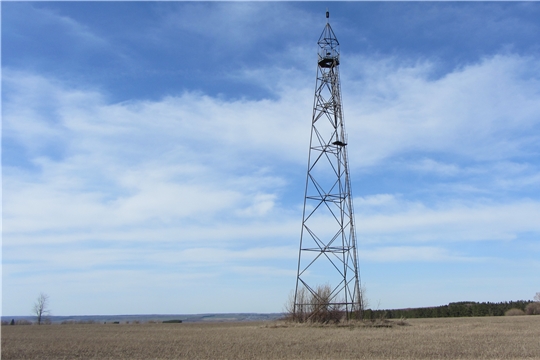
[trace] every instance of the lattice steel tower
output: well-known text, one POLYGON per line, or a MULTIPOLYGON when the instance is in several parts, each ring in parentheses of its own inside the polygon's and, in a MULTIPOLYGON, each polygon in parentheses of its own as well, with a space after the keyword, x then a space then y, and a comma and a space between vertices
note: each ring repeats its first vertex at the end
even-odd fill
POLYGON ((294 314, 305 313, 305 309, 314 309, 314 303, 326 302, 327 307, 344 309, 348 319, 355 312, 361 310, 362 300, 360 290, 353 205, 347 151, 347 139, 343 117, 340 79, 339 74, 340 54, 339 43, 328 21, 329 15, 326 11, 327 23, 318 41, 318 62, 311 131, 302 225, 294 306, 294 314), (327 299, 318 299, 319 294, 316 288, 322 285, 332 290, 327 299))

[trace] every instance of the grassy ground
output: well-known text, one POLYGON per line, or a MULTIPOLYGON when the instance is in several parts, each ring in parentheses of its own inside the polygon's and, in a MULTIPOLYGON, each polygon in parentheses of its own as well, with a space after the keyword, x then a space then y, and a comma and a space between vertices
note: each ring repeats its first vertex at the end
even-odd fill
POLYGON ((416 319, 406 320, 410 326, 376 327, 315 327, 297 326, 273 322, 255 323, 119 324, 2 326, 2 359, 177 359, 181 358, 190 359, 527 359, 540 359, 540 316, 517 316, 509 317, 416 319))

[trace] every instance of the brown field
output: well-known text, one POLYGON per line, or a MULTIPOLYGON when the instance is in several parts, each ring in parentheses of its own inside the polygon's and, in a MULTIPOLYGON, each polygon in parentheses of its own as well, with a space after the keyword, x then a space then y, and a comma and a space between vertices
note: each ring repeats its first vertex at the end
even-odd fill
POLYGON ((407 320, 408 326, 378 327, 295 326, 277 322, 150 324, 89 324, 13 326, 1 326, 2 359, 233 359, 527 359, 540 359, 540 316, 516 316, 508 317, 413 319, 407 320))

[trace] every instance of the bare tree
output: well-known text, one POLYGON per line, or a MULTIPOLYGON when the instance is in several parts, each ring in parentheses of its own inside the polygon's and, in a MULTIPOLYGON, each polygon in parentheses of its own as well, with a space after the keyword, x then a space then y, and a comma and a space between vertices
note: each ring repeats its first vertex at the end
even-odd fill
POLYGON ((336 301, 332 296, 332 289, 328 283, 324 285, 319 285, 312 291, 303 286, 299 288, 295 298, 294 290, 290 295, 288 301, 285 306, 286 318, 293 321, 303 323, 303 322, 322 323, 337 323, 341 321, 346 314, 340 301, 336 301))
POLYGON ((367 290, 365 286, 366 285, 364 285, 360 287, 359 292, 359 306, 361 311, 363 311, 367 309, 370 306, 369 301, 366 295, 367 294, 367 290))
POLYGON ((33 307, 33 314, 37 317, 37 321, 38 325, 41 325, 42 323, 50 313, 50 311, 48 307, 49 305, 49 296, 46 294, 42 292, 38 297, 33 307))
POLYGON ((332 287, 328 284, 324 284, 316 286, 315 292, 311 296, 310 313, 309 320, 313 322, 324 323, 337 323, 339 322, 345 317, 343 304, 339 304, 340 301, 333 298, 332 291, 332 287))
POLYGON ((304 322, 308 315, 309 309, 307 303, 309 302, 308 297, 308 290, 304 287, 299 288, 297 293, 293 290, 290 292, 288 300, 285 305, 286 319, 300 322, 304 322), (296 299, 296 305, 294 304, 296 299))
POLYGON ((537 292, 535 296, 534 297, 534 301, 539 302, 540 302, 540 292, 537 292))
MULTIPOLYGON (((328 283, 323 285, 319 285, 313 290, 309 290, 303 286, 298 288, 296 295, 294 290, 289 294, 289 298, 285 305, 285 318, 289 320, 302 323, 306 322, 325 323, 337 323, 345 320, 348 316, 342 303, 339 299, 334 299, 332 295, 332 289, 328 283)), ((366 289, 363 285, 359 290, 357 301, 350 319, 363 320, 363 312, 369 305, 366 295, 366 289)))

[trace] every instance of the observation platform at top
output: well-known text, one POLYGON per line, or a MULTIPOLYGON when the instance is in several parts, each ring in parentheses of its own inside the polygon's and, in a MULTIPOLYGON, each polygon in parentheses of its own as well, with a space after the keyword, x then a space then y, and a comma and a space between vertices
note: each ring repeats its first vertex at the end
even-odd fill
POLYGON ((328 10, 326 13, 327 23, 319 39, 318 43, 319 47, 318 56, 318 65, 322 68, 331 68, 339 65, 339 43, 328 21, 329 15, 328 10))
POLYGON ((331 68, 339 65, 339 55, 332 57, 329 52, 325 57, 320 57, 319 60, 318 65, 322 68, 331 68))

